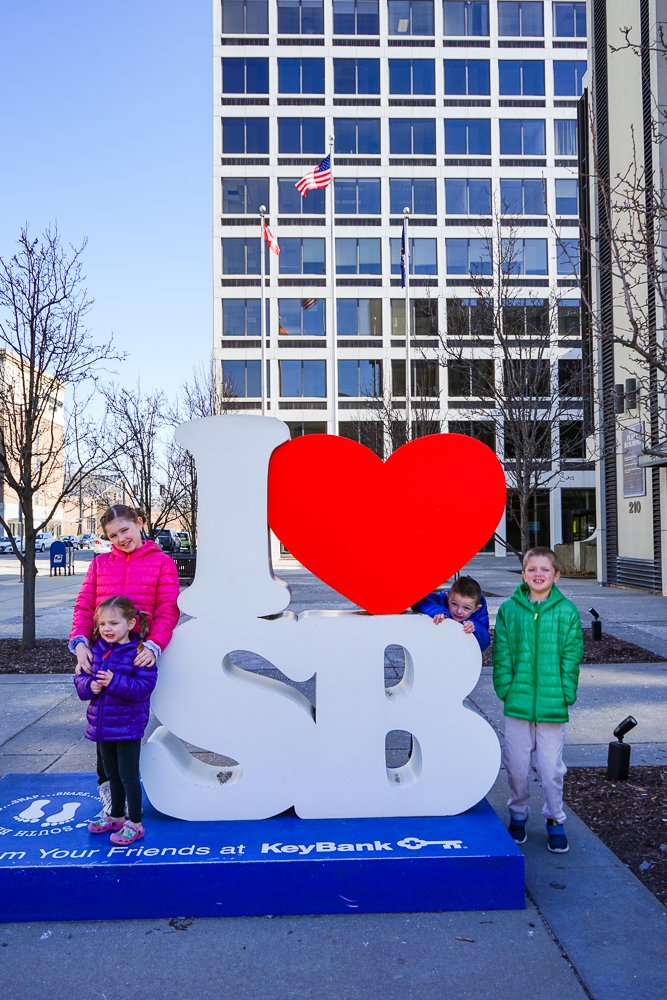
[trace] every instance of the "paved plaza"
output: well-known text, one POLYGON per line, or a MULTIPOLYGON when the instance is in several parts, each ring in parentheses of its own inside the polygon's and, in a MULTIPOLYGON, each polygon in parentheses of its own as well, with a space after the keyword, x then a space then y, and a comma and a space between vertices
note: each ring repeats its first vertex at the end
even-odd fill
MULTIPOLYGON (((567 819, 572 850, 565 856, 546 852, 543 825, 538 815, 529 824, 529 839, 525 846, 527 903, 525 911, 167 920, 96 922, 0 924, 0 994, 8 1000, 88 1000, 110 996, 143 997, 148 990, 169 997, 291 1000, 320 997, 335 1000, 376 997, 388 1000, 527 997, 549 992, 563 1000, 581 997, 660 1000, 667 981, 667 911, 572 812, 567 819)), ((614 726, 628 713, 637 717, 638 726, 629 737, 633 767, 667 762, 665 721, 666 663, 584 665, 566 748, 566 764, 580 766, 603 766, 614 726)), ((93 746, 83 739, 83 713, 69 677, 0 675, 0 772, 90 771, 94 763, 93 746)), ((574 600, 587 624, 591 605, 601 613, 604 629, 667 657, 667 599, 633 591, 603 588, 589 580, 563 580, 562 589, 574 600)), ((79 552, 75 577, 49 578, 47 561, 39 559, 37 632, 40 637, 64 637, 68 632, 73 602, 90 556, 79 552)), ((493 614, 519 581, 517 560, 478 556, 467 569, 481 581, 493 614)), ((350 607, 346 602, 300 568, 285 566, 276 570, 292 587, 292 610, 350 607)), ((20 585, 12 557, 0 557, 0 636, 20 636, 21 621, 20 585)), ((502 709, 492 690, 490 670, 485 668, 468 702, 502 735, 502 709)), ((488 798, 501 817, 505 817, 506 783, 502 770, 488 798)), ((341 733, 341 760, 346 752, 341 733)))

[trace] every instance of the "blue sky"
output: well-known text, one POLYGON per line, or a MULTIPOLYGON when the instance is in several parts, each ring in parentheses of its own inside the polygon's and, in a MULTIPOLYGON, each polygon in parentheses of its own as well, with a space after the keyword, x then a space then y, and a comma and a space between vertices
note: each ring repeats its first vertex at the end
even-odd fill
POLYGON ((98 342, 111 335, 128 356, 117 377, 129 386, 140 376, 144 387, 159 386, 171 394, 210 353, 212 333, 211 274, 211 4, 203 0, 0 0, 0 91, 3 95, 0 131, 0 256, 11 255, 22 224, 27 222, 34 236, 56 220, 63 239, 74 244, 88 237, 84 260, 87 288, 95 303, 87 322, 98 342))

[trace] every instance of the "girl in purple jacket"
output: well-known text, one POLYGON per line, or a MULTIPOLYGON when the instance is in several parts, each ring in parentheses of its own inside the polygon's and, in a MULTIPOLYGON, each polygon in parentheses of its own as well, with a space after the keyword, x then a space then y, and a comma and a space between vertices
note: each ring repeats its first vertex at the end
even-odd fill
POLYGON ((135 662, 142 640, 133 631, 139 619, 142 638, 147 628, 147 617, 125 596, 112 596, 101 602, 95 610, 95 627, 92 646, 92 673, 83 672, 75 675, 74 682, 80 699, 89 701, 85 736, 98 744, 111 791, 111 810, 89 824, 88 831, 97 834, 110 832, 113 844, 128 846, 143 837, 142 814, 142 793, 139 774, 139 762, 141 742, 149 717, 150 696, 157 679, 156 665, 140 666, 135 662), (128 819, 124 816, 127 801, 128 819))

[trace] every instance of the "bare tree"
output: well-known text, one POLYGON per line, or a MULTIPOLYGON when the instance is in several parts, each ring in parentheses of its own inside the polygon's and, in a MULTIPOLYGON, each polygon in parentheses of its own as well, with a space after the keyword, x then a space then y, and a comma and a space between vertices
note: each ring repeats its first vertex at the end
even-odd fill
MULTIPOLYGON (((0 488, 15 493, 23 527, 24 552, 13 542, 14 551, 23 568, 23 648, 35 647, 35 535, 49 525, 64 496, 76 492, 81 481, 107 461, 114 448, 102 424, 90 417, 90 397, 103 364, 120 359, 111 342, 96 345, 84 322, 91 305, 84 286, 82 257, 85 246, 64 248, 57 228, 48 229, 41 238, 31 239, 26 226, 20 233, 17 252, 9 258, 0 258, 0 488), (69 396, 64 407, 65 390, 69 396)), ((4 498, 0 524, 8 536, 13 539, 4 498)))
POLYGON ((581 409, 582 384, 581 361, 574 359, 559 367, 559 352, 553 336, 558 299, 552 295, 546 298, 525 291, 525 245, 509 221, 496 214, 492 235, 484 235, 479 242, 479 260, 470 280, 475 299, 447 299, 447 330, 439 332, 438 362, 447 369, 450 427, 475 429, 475 434, 497 451, 506 471, 510 491, 516 495, 516 506, 510 503, 507 513, 518 526, 522 552, 530 546, 530 510, 538 492, 566 479, 573 460, 585 460, 585 440, 581 409), (459 407, 456 421, 451 420, 453 398, 459 407))

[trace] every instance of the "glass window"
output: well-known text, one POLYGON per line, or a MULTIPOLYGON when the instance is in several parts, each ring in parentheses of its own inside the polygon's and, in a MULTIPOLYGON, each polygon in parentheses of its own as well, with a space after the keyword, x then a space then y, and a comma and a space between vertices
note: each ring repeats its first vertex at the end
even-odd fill
POLYGON ((587 65, 586 60, 555 60, 553 64, 554 76, 554 93, 555 97, 563 96, 580 97, 582 93, 583 77, 586 71, 587 65))
MULTIPOLYGON (((325 434, 327 430, 327 426, 325 421, 308 421, 298 422, 286 421, 292 439, 310 434, 325 434)), ((344 436, 341 430, 341 435, 344 436)))
POLYGON ((380 154, 380 119, 376 118, 361 119, 337 118, 334 122, 335 154, 380 154))
POLYGON ((335 213, 340 214, 380 214, 380 179, 337 178, 334 182, 335 204, 335 213))
MULTIPOLYGON (((517 399, 521 397, 549 397, 551 392, 549 365, 548 361, 544 359, 525 358, 505 360, 503 364, 503 374, 506 393, 512 398, 517 399)), ((512 434, 512 454, 507 447, 507 438, 505 453, 507 457, 515 457, 514 452, 517 442, 517 437, 512 434)))
POLYGON ((539 238, 509 238, 502 240, 501 250, 502 254, 502 268, 505 273, 527 275, 548 275, 547 260, 547 240, 539 238))
POLYGON ((333 0, 333 26, 335 35, 377 35, 379 31, 378 0, 333 0))
POLYGON ((223 138, 222 149, 223 154, 240 153, 269 153, 269 141, 268 118, 222 118, 222 134, 223 138))
POLYGON ((337 336, 358 336, 362 337, 382 335, 382 299, 344 299, 338 298, 336 302, 337 316, 337 336))
POLYGON ((453 338, 457 337, 490 338, 494 336, 495 313, 493 301, 489 299, 461 298, 455 298, 447 299, 447 330, 448 336, 453 338))
MULTIPOLYGON (((416 338, 423 338, 437 336, 438 330, 437 301, 432 298, 410 298, 411 312, 411 335, 416 338)), ((391 299, 391 336, 396 337, 405 337, 405 298, 391 299)))
POLYGON ((335 238, 336 274, 368 274, 372 275, 381 274, 381 238, 335 238))
POLYGON ((560 455, 562 459, 581 460, 586 459, 586 437, 582 420, 560 421, 560 455))
POLYGON ((448 431, 451 433, 463 434, 476 439, 487 445, 492 451, 496 452, 496 440, 495 425, 490 421, 448 420, 448 431))
POLYGON ((487 0, 444 0, 444 34, 450 36, 489 36, 489 6, 487 0))
POLYGON ((576 156, 578 148, 577 127, 577 123, 576 119, 556 119, 554 122, 555 140, 555 149, 556 155, 565 156, 576 156))
MULTIPOLYGON (((260 337, 261 299, 222 299, 222 305, 223 337, 260 337)), ((268 300, 266 306, 268 318, 268 300)), ((267 321, 265 329, 269 329, 267 321)))
POLYGON ((558 275, 570 277, 576 276, 579 272, 580 262, 579 239, 557 239, 556 243, 557 251, 557 271, 558 275))
POLYGON ((348 421, 340 420, 339 425, 339 435, 343 437, 357 442, 377 454, 380 458, 384 458, 384 427, 382 421, 370 419, 348 421))
POLYGON ((545 91, 544 61, 535 59, 523 60, 501 60, 499 62, 499 83, 501 95, 539 96, 544 95, 545 91))
POLYGON ((334 58, 334 93, 339 94, 379 94, 379 59, 334 58))
POLYGON ((280 397, 295 398, 309 397, 324 398, 326 394, 326 362, 322 360, 281 360, 279 364, 280 386, 280 397))
POLYGON ((324 94, 324 58, 278 58, 278 85, 279 93, 290 94, 324 94))
MULTIPOLYGON (((413 397, 437 397, 439 393, 439 366, 437 361, 433 360, 416 359, 411 361, 411 385, 413 397)), ((402 360, 392 360, 392 392, 394 396, 401 397, 406 395, 406 362, 402 360)))
POLYGON ((555 37, 572 37, 587 38, 586 17, 586 2, 554 2, 552 6, 553 12, 553 33, 555 37))
POLYGON ((518 298, 506 301, 502 307, 503 331, 506 337, 543 336, 549 336, 549 303, 543 299, 524 299, 518 298))
POLYGON ((489 119, 445 119, 445 155, 489 155, 491 151, 491 131, 489 119))
POLYGON ((578 183, 576 179, 564 178, 559 178, 555 180, 556 210, 557 215, 569 215, 576 216, 578 213, 578 183))
MULTIPOLYGON (((437 275, 437 241, 433 238, 417 238, 409 237, 409 274, 414 275, 437 275)), ((401 238, 390 238, 391 274, 401 274, 400 258, 401 238)))
POLYGON ((280 213, 290 214, 325 215, 325 191, 321 189, 314 189, 308 192, 308 198, 303 198, 295 186, 299 178, 278 178, 278 209, 280 213))
POLYGON ((317 155, 323 154, 325 149, 324 126, 324 118, 279 118, 278 123, 279 152, 302 154, 312 153, 317 155))
POLYGON ((325 315, 324 300, 311 298, 299 299, 288 299, 280 298, 278 302, 278 309, 279 335, 314 337, 325 336, 325 315))
POLYGON ((434 59, 389 59, 389 68, 390 93, 396 95, 435 94, 434 59))
MULTIPOLYGON (((222 242, 222 273, 226 275, 241 274, 260 274, 260 237, 223 237, 222 242)), ((266 271, 268 271, 268 257, 265 261, 266 271)))
POLYGON ((410 208, 412 214, 425 215, 436 215, 436 178, 422 179, 400 178, 391 178, 390 183, 390 212, 395 214, 402 213, 405 207, 410 208))
POLYGON ((322 34, 324 30, 323 23, 323 0, 277 0, 278 16, 278 34, 293 34, 297 35, 322 34))
POLYGON ((382 393, 382 362, 378 360, 363 360, 359 359, 351 360, 338 360, 338 397, 379 397, 382 393))
POLYGON ((434 32, 434 13, 432 0, 388 0, 389 36, 427 35, 432 36, 434 32))
POLYGON ((449 397, 468 398, 472 397, 479 398, 490 397, 494 395, 494 362, 490 359, 458 359, 448 361, 447 365, 449 397))
POLYGON ((445 183, 446 205, 446 213, 458 215, 488 215, 491 211, 491 184, 490 179, 478 179, 446 178, 445 183))
POLYGON ((500 180, 501 209, 503 214, 512 215, 547 215, 545 182, 541 179, 524 179, 513 178, 500 180))
POLYGON ((244 398, 261 396, 261 362, 257 360, 246 361, 236 360, 222 360, 222 374, 223 382, 232 396, 244 398))
POLYGON ((500 37, 542 37, 544 33, 543 24, 543 3, 532 0, 499 0, 498 7, 499 33, 500 37))
POLYGON ((243 94, 268 94, 268 58, 247 58, 225 57, 222 60, 222 91, 226 94, 232 93, 243 94))
POLYGON ((562 395, 570 398, 575 397, 582 397, 583 393, 583 371, 582 358, 576 359, 559 359, 558 364, 558 377, 559 391, 562 395))
POLYGON ((325 274, 325 242, 323 238, 313 237, 280 237, 279 274, 314 274, 321 275, 325 274))
POLYGON ((445 81, 445 95, 490 95, 489 60, 477 59, 444 59, 445 81))
POLYGON ((269 208, 269 178, 222 178, 222 214, 258 214, 260 205, 264 205, 269 208))
POLYGON ((435 121, 431 119, 390 119, 389 127, 390 131, 390 154, 435 155, 435 121))
POLYGON ((451 274, 472 275, 491 275, 491 239, 475 238, 446 238, 447 273, 451 274))
POLYGON ((222 0, 222 32, 238 34, 268 34, 268 0, 222 0))
POLYGON ((501 155, 545 155, 545 120, 535 119, 521 120, 517 119, 500 119, 500 149, 501 155))
POLYGON ((559 337, 567 337, 580 338, 581 334, 581 325, 580 302, 575 299, 572 300, 564 299, 558 303, 557 311, 558 323, 558 331, 559 337))

